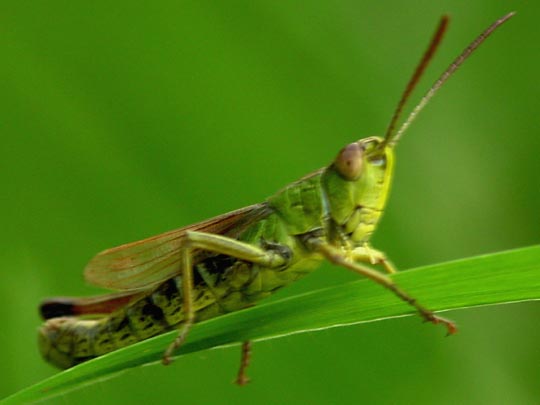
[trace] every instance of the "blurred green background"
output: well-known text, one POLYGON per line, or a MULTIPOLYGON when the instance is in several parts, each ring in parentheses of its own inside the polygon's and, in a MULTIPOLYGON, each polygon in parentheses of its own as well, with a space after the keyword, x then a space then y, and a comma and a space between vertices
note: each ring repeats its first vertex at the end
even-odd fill
MULTIPOLYGON (((83 283, 82 268, 100 250, 194 222, 259 201, 293 180, 328 163, 343 145, 364 136, 383 133, 399 97, 442 13, 450 13, 453 19, 448 36, 418 91, 415 99, 479 31, 511 9, 519 14, 494 35, 443 89, 399 144, 394 189, 373 245, 387 252, 399 269, 540 243, 539 82, 540 60, 538 50, 540 5, 529 1, 436 1, 398 2, 318 1, 306 2, 246 1, 76 2, 53 1, 43 2, 4 2, 0 7, 0 90, 2 249, 2 280, 0 284, 2 368, 0 398, 57 372, 41 360, 36 348, 37 304, 45 296, 94 294, 101 291, 83 283)), ((250 374, 254 382, 243 390, 231 384, 238 366, 239 348, 213 350, 184 357, 171 367, 152 366, 135 369, 50 402, 85 404, 160 402, 260 404, 291 403, 533 404, 540 401, 540 305, 531 303, 481 308, 448 313, 462 328, 459 335, 444 340, 442 330, 424 325, 415 317, 293 336, 255 344, 250 374)), ((279 293, 276 298, 356 279, 349 273, 326 265, 311 276, 279 293)))

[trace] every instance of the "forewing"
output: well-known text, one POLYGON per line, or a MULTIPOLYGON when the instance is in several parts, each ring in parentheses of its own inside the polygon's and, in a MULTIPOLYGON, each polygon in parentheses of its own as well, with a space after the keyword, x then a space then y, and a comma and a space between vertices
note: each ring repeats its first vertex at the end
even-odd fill
MULTIPOLYGON (((233 238, 237 237, 247 226, 268 215, 270 211, 266 204, 256 204, 182 228, 168 232, 139 241, 126 244, 101 252, 92 259, 85 268, 85 278, 90 283, 111 289, 128 290, 150 287, 176 275, 180 272, 180 248, 187 231, 197 231, 224 235, 233 238)), ((197 262, 196 256, 193 263, 197 262)))

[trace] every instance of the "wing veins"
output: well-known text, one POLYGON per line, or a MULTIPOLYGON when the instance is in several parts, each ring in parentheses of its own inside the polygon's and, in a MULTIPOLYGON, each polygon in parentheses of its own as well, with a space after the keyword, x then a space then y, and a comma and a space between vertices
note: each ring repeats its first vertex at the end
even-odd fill
MULTIPOLYGON (((85 268, 85 277, 88 282, 100 286, 113 289, 128 290, 146 288, 173 276, 179 272, 179 268, 173 268, 179 261, 179 249, 181 245, 181 240, 187 231, 195 230, 224 235, 235 238, 251 224, 273 212, 266 203, 249 206, 191 225, 137 241, 125 244, 105 250, 94 257, 85 268)), ((201 259, 196 249, 194 264, 201 259)))

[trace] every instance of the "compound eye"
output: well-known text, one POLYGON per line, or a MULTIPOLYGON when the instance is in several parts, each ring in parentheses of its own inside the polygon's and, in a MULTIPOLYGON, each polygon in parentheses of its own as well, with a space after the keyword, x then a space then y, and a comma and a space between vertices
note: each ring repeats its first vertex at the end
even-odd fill
POLYGON ((363 169, 363 163, 364 149, 356 142, 348 145, 341 150, 334 161, 334 166, 339 174, 348 181, 357 180, 361 176, 363 169))

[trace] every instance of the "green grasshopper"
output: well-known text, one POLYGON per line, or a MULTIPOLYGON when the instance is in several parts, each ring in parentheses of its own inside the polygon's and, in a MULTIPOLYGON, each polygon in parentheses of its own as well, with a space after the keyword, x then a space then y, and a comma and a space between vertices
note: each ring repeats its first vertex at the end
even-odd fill
MULTIPOLYGON (((39 347, 43 357, 56 366, 66 368, 169 330, 178 329, 177 337, 164 352, 163 363, 169 364, 174 353, 182 345, 194 323, 247 307, 311 272, 324 259, 375 281, 415 308, 424 320, 446 326, 449 335, 458 331, 453 322, 435 315, 394 283, 391 277, 370 267, 378 265, 392 275, 396 270, 384 253, 370 246, 369 241, 382 215, 388 195, 394 167, 394 147, 417 115, 443 84, 488 36, 511 17, 511 13, 493 23, 462 52, 433 85, 396 132, 395 128, 405 104, 442 39, 449 20, 443 17, 425 53, 401 97, 384 137, 369 137, 349 144, 342 149, 330 165, 314 172, 287 186, 262 203, 253 205, 189 226, 104 251, 93 258, 84 270, 87 282, 121 292, 94 297, 81 298, 73 297, 47 299, 41 306, 41 314, 46 321, 39 331, 39 347)), ((242 344, 242 356, 237 381, 240 385, 247 383, 246 368, 250 360, 251 345, 249 341, 242 344)))

